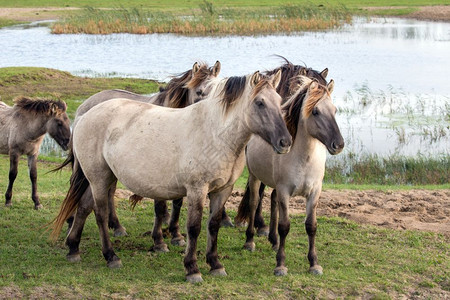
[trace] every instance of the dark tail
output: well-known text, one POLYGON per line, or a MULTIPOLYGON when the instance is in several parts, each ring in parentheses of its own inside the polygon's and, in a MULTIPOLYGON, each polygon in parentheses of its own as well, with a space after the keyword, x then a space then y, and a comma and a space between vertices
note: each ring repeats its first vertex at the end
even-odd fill
MULTIPOLYGON (((250 194, 249 183, 247 180, 246 188, 242 199, 238 208, 238 210, 237 214, 235 218, 235 223, 243 223, 247 221, 249 217, 250 213, 249 203, 250 199, 250 194)), ((262 183, 260 184, 259 193, 259 202, 263 198, 264 194, 265 185, 262 183)))
POLYGON ((79 164, 75 164, 70 180, 70 187, 68 192, 61 206, 59 213, 54 220, 50 224, 52 231, 50 235, 52 240, 56 240, 60 233, 64 224, 69 217, 73 215, 78 206, 80 200, 86 190, 89 186, 89 183, 82 170, 79 164))
POLYGON ((49 171, 50 172, 56 172, 61 170, 66 166, 70 164, 73 169, 74 161, 74 157, 73 150, 71 146, 69 146, 69 151, 67 157, 63 163, 59 166, 49 171))

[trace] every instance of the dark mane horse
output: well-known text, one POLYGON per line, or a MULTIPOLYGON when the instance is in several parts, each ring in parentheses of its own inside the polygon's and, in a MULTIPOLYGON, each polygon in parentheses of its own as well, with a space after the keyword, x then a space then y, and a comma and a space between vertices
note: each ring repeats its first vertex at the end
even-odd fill
POLYGON ((9 154, 10 158, 9 182, 5 197, 5 206, 12 206, 12 188, 18 172, 18 167, 19 157, 25 154, 28 158, 29 173, 32 186, 32 199, 35 205, 36 210, 42 208, 37 191, 37 175, 36 162, 40 146, 43 140, 45 133, 47 133, 65 150, 67 150, 70 137, 70 122, 66 112, 66 105, 63 101, 59 101, 44 99, 34 99, 26 97, 19 97, 14 100, 15 104, 12 108, 0 101, 0 154, 9 154))
MULTIPOLYGON (((211 74, 215 74, 216 77, 218 72, 214 70, 217 64, 211 68, 205 63, 201 62, 194 65, 194 68, 177 75, 172 78, 166 87, 163 88, 157 96, 153 104, 175 108, 183 108, 193 103, 188 92, 194 90, 211 77, 211 74)), ((197 97, 194 101, 195 103, 208 94, 204 90, 195 92, 197 97)))

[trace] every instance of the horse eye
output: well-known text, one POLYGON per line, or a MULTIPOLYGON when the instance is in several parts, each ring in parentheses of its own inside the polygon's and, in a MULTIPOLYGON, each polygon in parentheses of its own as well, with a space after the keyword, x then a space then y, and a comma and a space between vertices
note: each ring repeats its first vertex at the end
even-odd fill
POLYGON ((312 111, 312 114, 316 116, 317 114, 318 116, 319 112, 317 108, 315 106, 312 111))
POLYGON ((264 108, 265 106, 264 102, 261 100, 256 100, 255 104, 260 108, 264 108))

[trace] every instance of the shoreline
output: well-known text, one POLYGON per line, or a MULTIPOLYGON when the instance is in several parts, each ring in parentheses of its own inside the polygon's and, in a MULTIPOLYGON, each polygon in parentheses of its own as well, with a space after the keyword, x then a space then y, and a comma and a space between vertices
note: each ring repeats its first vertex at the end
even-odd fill
MULTIPOLYGON (((13 21, 24 22, 30 22, 54 19, 58 19, 67 12, 82 9, 77 7, 42 7, 22 8, 0 7, 0 20, 1 18, 13 21)), ((438 5, 434 6, 420 6, 418 11, 412 12, 413 13, 398 16, 386 15, 386 17, 393 17, 406 18, 426 21, 445 22, 450 22, 450 5, 438 5)), ((405 6, 390 6, 386 7, 365 7, 364 10, 368 12, 376 10, 384 10, 409 8, 405 6)), ((381 14, 379 17, 383 17, 381 14)))

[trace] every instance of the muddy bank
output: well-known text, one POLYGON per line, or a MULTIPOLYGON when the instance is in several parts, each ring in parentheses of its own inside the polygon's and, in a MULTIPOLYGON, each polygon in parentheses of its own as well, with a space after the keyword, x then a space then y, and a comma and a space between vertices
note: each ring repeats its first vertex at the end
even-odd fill
MULTIPOLYGON (((339 216, 363 224, 367 224, 401 230, 419 230, 440 233, 450 237, 450 190, 422 190, 395 191, 389 192, 370 190, 359 191, 355 190, 326 190, 322 192, 317 210, 318 216, 339 216)), ((303 197, 293 197, 290 202, 290 214, 304 214, 306 201, 303 197)), ((227 209, 236 210, 242 197, 242 191, 235 191, 226 204, 227 209)), ((266 190, 263 202, 263 208, 265 212, 270 212, 270 190, 266 190)), ((129 199, 130 191, 118 190, 116 196, 122 199, 129 199)))

